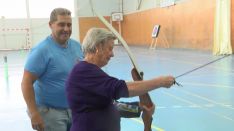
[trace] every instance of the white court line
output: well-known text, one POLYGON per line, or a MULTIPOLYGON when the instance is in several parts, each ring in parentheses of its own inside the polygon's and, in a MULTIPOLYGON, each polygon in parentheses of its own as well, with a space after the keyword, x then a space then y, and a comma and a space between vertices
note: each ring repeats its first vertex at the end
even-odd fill
POLYGON ((174 95, 170 93, 168 93, 164 91, 162 91, 162 93, 172 97, 180 101, 183 101, 185 103, 191 104, 191 106, 202 107, 188 100, 182 98, 174 95))
MULTIPOLYGON (((186 64, 190 65, 199 66, 206 64, 204 61, 204 63, 200 63, 198 64, 193 62, 180 60, 176 59, 175 61, 175 59, 167 58, 161 58, 163 57, 157 59, 165 61, 170 61, 174 63, 186 64)), ((234 70, 232 68, 228 68, 224 66, 214 65, 211 64, 206 66, 208 68, 215 69, 219 71, 225 71, 225 72, 233 74, 234 72, 234 70)), ((211 61, 215 60, 214 58, 213 60, 209 60, 211 61)))
POLYGON ((182 106, 178 105, 175 105, 171 107, 175 108, 182 108, 182 106))
POLYGON ((168 107, 164 106, 158 106, 157 105, 156 110, 160 109, 164 109, 175 108, 202 108, 203 107, 212 108, 216 106, 212 104, 206 104, 202 106, 196 105, 192 105, 186 106, 180 105, 166 106, 168 107))
POLYGON ((176 90, 180 90, 182 92, 191 96, 197 97, 198 98, 209 102, 213 104, 218 105, 222 107, 228 108, 229 109, 234 110, 234 108, 232 107, 226 106, 225 104, 219 103, 206 97, 200 95, 194 94, 196 93, 191 93, 191 92, 184 90, 186 89, 178 88, 173 88, 176 90))
POLYGON ((162 106, 157 106, 156 109, 164 109, 168 107, 162 106))
POLYGON ((214 107, 214 105, 212 104, 207 104, 203 106, 207 107, 214 107))
POLYGON ((227 107, 232 107, 232 105, 228 104, 223 105, 227 107))
POLYGON ((230 88, 234 89, 234 87, 230 85, 225 85, 211 84, 198 83, 186 82, 179 82, 183 85, 187 85, 196 86, 209 87, 223 88, 230 88))
MULTIPOLYGON (((201 99, 203 99, 211 103, 218 105, 220 105, 227 108, 234 109, 233 107, 226 106, 223 104, 218 103, 212 100, 210 100, 207 98, 197 95, 196 94, 184 91, 183 92, 192 96, 197 97, 201 99)), ((220 113, 215 112, 211 111, 205 107, 200 105, 202 108, 201 109, 207 110, 209 112, 215 115, 220 117, 234 122, 234 120, 231 118, 227 116, 220 113)), ((168 95, 169 94, 171 94, 168 96, 173 96, 175 98, 179 98, 178 100, 182 100, 184 102, 189 101, 182 98, 180 98, 176 96, 172 94, 168 93, 164 93, 168 95)), ((178 88, 175 89, 180 90, 178 88)), ((183 90, 181 89, 180 89, 181 91, 183 90)), ((189 102, 192 103, 194 102, 189 102)))
POLYGON ((201 108, 201 106, 197 105, 192 105, 188 107, 192 108, 201 108))
MULTIPOLYGON (((198 106, 202 108, 200 109, 206 110, 211 113, 216 115, 217 116, 218 116, 225 119, 232 121, 234 121, 233 119, 225 115, 215 112, 211 111, 204 106, 200 105, 198 106)), ((188 103, 194 103, 192 102, 187 100, 174 95, 170 93, 165 93, 167 92, 163 91, 164 94, 168 95, 177 99, 180 101, 182 101, 188 103)), ((194 104, 195 106, 198 104, 194 104)))

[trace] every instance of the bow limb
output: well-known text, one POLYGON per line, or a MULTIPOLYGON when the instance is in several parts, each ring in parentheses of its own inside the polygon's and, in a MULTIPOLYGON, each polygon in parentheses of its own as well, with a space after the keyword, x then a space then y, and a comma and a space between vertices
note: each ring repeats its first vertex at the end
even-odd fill
POLYGON ((112 26, 109 22, 108 24, 108 20, 107 22, 106 19, 95 10, 94 11, 95 13, 98 17, 109 30, 112 31, 112 32, 122 44, 126 50, 131 61, 138 74, 140 74, 140 71, 136 62, 135 63, 135 59, 126 42, 125 41, 120 35, 112 26))
MULTIPOLYGON (((113 26, 109 24, 102 15, 100 15, 95 9, 94 11, 95 13, 98 17, 103 23, 107 28, 109 28, 118 39, 122 44, 126 50, 132 63, 134 67, 132 70, 132 74, 134 81, 144 80, 143 79, 143 75, 140 71, 133 55, 124 39, 120 36, 120 34, 112 27, 113 26)), ((149 106, 152 106, 152 102, 148 94, 149 93, 145 94, 148 96, 141 95, 145 97, 144 101, 140 101, 143 102, 142 104, 149 106), (146 100, 147 99, 149 100, 146 100)))
MULTIPOLYGON (((138 81, 143 80, 143 73, 141 73, 137 64, 134 57, 127 44, 123 38, 121 36, 106 20, 106 19, 95 10, 94 11, 95 13, 98 17, 108 29, 112 31, 113 33, 118 39, 122 44, 126 50, 131 61, 134 67, 131 72, 132 74, 133 79, 134 81, 138 81)), ((146 105, 147 107, 151 107, 153 104, 151 99, 148 93, 145 94, 138 97, 140 97, 140 102, 142 105, 146 105)), ((150 123, 151 124, 146 124, 150 126, 146 127, 144 127, 150 129, 151 131, 151 125, 152 119, 150 123)))

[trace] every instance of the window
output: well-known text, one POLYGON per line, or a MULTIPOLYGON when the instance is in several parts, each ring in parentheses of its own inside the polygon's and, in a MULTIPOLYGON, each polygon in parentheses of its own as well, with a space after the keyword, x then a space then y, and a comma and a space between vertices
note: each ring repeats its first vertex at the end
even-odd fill
POLYGON ((26 0, 0 0, 0 17, 9 18, 25 18, 27 17, 26 6, 26 0))
MULTIPOLYGON (((61 7, 67 8, 67 9, 71 10, 72 14, 73 17, 74 15, 74 0, 29 0, 29 7, 30 17, 33 18, 48 18, 50 14, 50 13, 54 8, 61 7)), ((0 17, 9 18, 27 18, 26 1, 27 0, 0 0, 0 17)))
POLYGON ((160 7, 165 7, 170 6, 175 4, 175 0, 160 0, 160 7))
POLYGON ((29 0, 30 12, 31 19, 32 18, 48 18, 50 14, 51 11, 55 8, 59 7, 63 7, 68 9, 72 12, 72 16, 76 15, 74 13, 74 0, 29 0))

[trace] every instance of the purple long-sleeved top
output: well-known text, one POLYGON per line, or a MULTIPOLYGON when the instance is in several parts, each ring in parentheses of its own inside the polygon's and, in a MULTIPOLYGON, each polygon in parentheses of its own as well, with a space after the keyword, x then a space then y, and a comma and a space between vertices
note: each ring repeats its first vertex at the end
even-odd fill
POLYGON ((96 65, 88 63, 84 61, 81 61, 74 67, 70 74, 66 83, 66 89, 68 100, 69 105, 72 111, 72 126, 71 131, 120 131, 120 118, 119 113, 116 108, 113 104, 113 100, 119 99, 121 97, 128 97, 128 91, 127 86, 125 81, 117 79, 108 75, 96 65))

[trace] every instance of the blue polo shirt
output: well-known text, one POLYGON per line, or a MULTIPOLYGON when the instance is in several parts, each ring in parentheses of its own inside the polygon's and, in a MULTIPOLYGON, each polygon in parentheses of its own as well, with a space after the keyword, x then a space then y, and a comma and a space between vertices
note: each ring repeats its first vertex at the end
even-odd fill
POLYGON ((42 41, 34 47, 31 51, 29 55, 25 66, 25 70, 29 71, 38 77, 33 86, 34 86, 35 96, 37 106, 45 106, 55 108, 68 108, 67 100, 65 94, 65 82, 71 70, 75 64, 79 61, 83 59, 83 53, 82 55, 81 45, 76 41, 72 39, 68 39, 67 47, 65 48, 61 46, 53 40, 52 36, 48 36, 47 38, 42 41))

